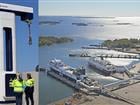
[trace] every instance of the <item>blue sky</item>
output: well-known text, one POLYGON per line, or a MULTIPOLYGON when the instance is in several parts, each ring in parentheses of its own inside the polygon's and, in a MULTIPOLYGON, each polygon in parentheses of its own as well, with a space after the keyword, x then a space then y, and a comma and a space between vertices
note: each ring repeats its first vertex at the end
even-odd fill
POLYGON ((0 0, 1 3, 5 3, 16 4, 20 5, 33 7, 34 11, 34 18, 32 22, 33 23, 31 27, 32 34, 33 40, 32 38, 33 42, 33 45, 31 46, 28 45, 28 29, 27 24, 22 21, 20 21, 20 17, 18 15, 16 18, 16 27, 17 31, 16 29, 17 47, 17 70, 20 71, 26 71, 33 70, 38 63, 38 38, 39 34, 38 25, 38 0, 0 0))
POLYGON ((140 16, 140 0, 39 0, 39 15, 43 15, 60 16, 140 16))

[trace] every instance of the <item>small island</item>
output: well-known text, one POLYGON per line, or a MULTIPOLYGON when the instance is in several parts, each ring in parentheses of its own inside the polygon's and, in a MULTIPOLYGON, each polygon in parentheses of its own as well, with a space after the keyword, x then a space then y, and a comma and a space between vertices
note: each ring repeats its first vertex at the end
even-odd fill
POLYGON ((132 25, 132 23, 116 23, 116 25, 132 25))
POLYGON ((47 36, 40 36, 39 39, 39 45, 40 47, 43 46, 47 45, 48 46, 55 44, 58 44, 72 42, 73 40, 74 39, 67 37, 61 37, 47 36))
POLYGON ((58 21, 41 21, 40 20, 39 25, 47 24, 48 25, 53 25, 60 24, 60 22, 58 21))
POLYGON ((140 44, 140 40, 138 39, 130 39, 124 38, 122 39, 109 40, 105 40, 102 44, 102 46, 104 46, 112 48, 131 48, 135 47, 140 44))
POLYGON ((72 25, 81 26, 88 26, 88 24, 84 23, 72 23, 72 25))
POLYGON ((121 51, 126 52, 136 53, 140 53, 140 39, 130 39, 124 38, 122 39, 109 40, 105 40, 102 44, 102 46, 106 47, 110 49, 121 51))

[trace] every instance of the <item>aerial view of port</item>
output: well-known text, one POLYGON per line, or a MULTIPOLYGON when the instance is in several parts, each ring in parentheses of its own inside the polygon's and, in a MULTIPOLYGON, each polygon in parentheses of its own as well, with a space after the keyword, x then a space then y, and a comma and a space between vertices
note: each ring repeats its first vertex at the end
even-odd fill
POLYGON ((40 32, 39 43, 39 63, 41 79, 40 82, 40 101, 41 105, 140 105, 140 96, 139 94, 140 82, 140 18, 138 13, 139 5, 138 7, 139 2, 130 0, 126 1, 117 1, 113 0, 105 1, 101 0, 97 1, 93 0, 86 1, 82 0, 81 1, 77 0, 73 1, 63 0, 58 1, 54 0, 44 2, 43 0, 39 0, 39 28, 40 32))

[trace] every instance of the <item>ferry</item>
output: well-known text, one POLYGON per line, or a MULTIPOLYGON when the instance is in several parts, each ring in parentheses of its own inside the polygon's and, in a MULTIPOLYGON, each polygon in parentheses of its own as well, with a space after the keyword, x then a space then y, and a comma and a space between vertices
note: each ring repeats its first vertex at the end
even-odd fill
POLYGON ((87 92, 95 91, 96 90, 100 90, 99 83, 97 81, 93 80, 92 80, 87 76, 84 68, 74 68, 70 66, 65 64, 65 63, 58 59, 54 59, 50 61, 48 67, 49 65, 49 71, 48 69, 47 73, 56 78, 69 85, 77 89, 81 90, 85 90, 87 92))
MULTIPOLYGON (((100 71, 105 75, 110 75, 114 73, 120 73, 126 71, 126 68, 123 66, 119 66, 111 64, 112 63, 106 60, 102 57, 91 57, 88 62, 88 65, 99 70, 100 71)), ((130 69, 130 68, 131 67, 127 68, 130 69)))

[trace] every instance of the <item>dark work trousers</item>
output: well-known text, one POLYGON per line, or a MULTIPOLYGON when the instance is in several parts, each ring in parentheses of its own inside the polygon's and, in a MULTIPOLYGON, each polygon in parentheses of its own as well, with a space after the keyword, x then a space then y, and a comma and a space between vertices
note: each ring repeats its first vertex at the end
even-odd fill
POLYGON ((16 105, 22 105, 22 97, 23 93, 21 92, 15 92, 16 100, 16 105))
POLYGON ((26 87, 25 89, 25 93, 26 105, 29 105, 29 98, 31 102, 31 105, 34 105, 34 100, 33 95, 34 91, 34 87, 26 87))

